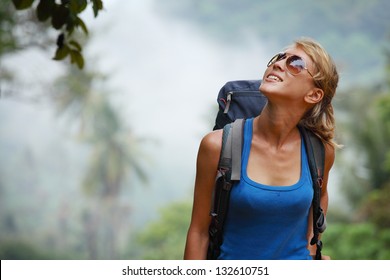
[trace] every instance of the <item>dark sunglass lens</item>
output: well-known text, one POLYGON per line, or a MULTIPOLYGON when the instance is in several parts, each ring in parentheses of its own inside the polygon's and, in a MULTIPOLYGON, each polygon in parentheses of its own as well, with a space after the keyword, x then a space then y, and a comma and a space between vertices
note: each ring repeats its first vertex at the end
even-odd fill
POLYGON ((304 68, 305 70, 305 63, 301 57, 293 55, 287 59, 286 64, 288 69, 292 74, 296 74, 300 73, 304 68))

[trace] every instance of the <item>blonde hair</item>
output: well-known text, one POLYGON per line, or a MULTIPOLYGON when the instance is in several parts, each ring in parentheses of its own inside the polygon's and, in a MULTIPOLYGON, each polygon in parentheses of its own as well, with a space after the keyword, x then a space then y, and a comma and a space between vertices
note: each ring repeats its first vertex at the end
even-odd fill
POLYGON ((315 73, 313 76, 316 85, 323 90, 324 94, 322 100, 309 110, 306 113, 299 123, 314 133, 323 140, 322 141, 331 145, 334 147, 340 147, 334 140, 335 126, 334 110, 331 102, 335 94, 339 79, 339 76, 334 62, 332 58, 320 44, 312 39, 308 38, 302 38, 295 41, 293 46, 302 49, 311 59, 314 63, 315 67, 315 73))

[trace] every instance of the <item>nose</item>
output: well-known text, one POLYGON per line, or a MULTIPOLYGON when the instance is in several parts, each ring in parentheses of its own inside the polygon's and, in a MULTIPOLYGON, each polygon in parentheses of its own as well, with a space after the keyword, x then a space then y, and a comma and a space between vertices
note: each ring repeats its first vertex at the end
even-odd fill
POLYGON ((286 58, 283 58, 277 61, 272 65, 273 69, 278 69, 276 70, 284 71, 284 68, 282 63, 284 63, 284 59, 286 58))

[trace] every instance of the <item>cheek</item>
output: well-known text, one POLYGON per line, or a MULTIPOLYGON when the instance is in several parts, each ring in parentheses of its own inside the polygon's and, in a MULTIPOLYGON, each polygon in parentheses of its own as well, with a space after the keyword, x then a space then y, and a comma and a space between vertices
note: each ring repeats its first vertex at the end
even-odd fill
POLYGON ((295 76, 297 77, 292 77, 289 81, 287 85, 291 90, 293 90, 298 93, 303 93, 303 94, 312 89, 313 86, 312 85, 310 81, 305 79, 302 79, 302 77, 295 76))

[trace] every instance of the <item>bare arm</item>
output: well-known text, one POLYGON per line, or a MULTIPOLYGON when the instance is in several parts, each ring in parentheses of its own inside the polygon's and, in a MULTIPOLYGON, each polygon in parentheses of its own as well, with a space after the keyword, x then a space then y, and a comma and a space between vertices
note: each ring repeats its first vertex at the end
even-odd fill
POLYGON ((194 192, 194 197, 191 222, 189 227, 184 255, 184 259, 206 259, 207 250, 209 239, 208 230, 211 219, 210 216, 210 209, 212 193, 216 176, 221 147, 222 130, 217 130, 206 135, 201 141, 198 153, 196 174, 194 192))
POLYGON ((325 144, 325 161, 324 176, 320 203, 325 215, 326 215, 328 208, 328 194, 327 187, 328 183, 329 173, 334 163, 335 157, 335 151, 333 147, 331 145, 327 144, 326 146, 325 144))

